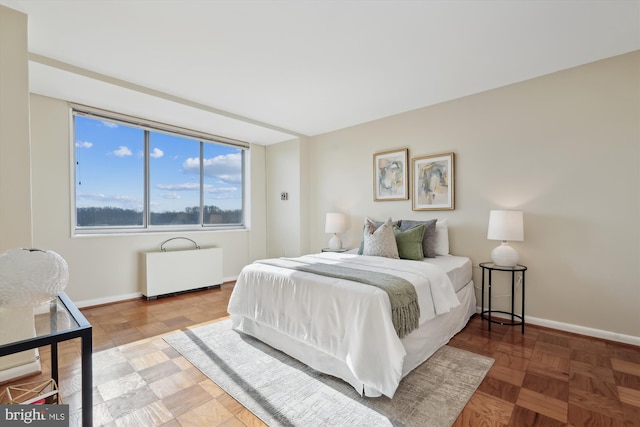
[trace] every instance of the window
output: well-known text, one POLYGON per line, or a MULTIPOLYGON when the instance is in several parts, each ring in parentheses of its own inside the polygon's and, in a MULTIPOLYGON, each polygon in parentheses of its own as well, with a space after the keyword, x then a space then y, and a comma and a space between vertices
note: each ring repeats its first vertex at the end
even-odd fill
POLYGON ((245 160, 248 144, 110 113, 87 108, 73 108, 73 119, 75 154, 75 230, 80 233, 135 230, 200 229, 220 227, 242 227, 244 223, 244 208, 245 160))

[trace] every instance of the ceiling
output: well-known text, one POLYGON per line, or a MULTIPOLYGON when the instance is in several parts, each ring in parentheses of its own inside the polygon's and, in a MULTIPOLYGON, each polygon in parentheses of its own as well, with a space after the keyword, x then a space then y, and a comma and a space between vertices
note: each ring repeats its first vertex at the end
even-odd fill
POLYGON ((301 136, 316 135, 503 86, 597 60, 640 49, 640 0, 495 0, 354 1, 270 0, 136 0, 120 1, 48 0, 0 0, 1 4, 28 14, 28 47, 30 54, 30 88, 32 92, 261 144, 270 144, 301 136))

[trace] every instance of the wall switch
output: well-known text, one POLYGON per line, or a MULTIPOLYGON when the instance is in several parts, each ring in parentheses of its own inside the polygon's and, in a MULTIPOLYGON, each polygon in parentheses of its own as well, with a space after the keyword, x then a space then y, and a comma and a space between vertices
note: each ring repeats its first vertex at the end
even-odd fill
POLYGON ((285 201, 288 200, 288 193, 286 192, 281 192, 281 196, 280 194, 281 200, 285 201))

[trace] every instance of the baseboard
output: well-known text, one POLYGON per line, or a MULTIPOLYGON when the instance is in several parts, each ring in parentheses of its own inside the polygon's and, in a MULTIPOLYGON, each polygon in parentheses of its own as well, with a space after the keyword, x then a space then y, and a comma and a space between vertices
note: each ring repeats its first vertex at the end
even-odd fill
MULTIPOLYGON (((83 308, 123 301, 131 299, 139 298, 143 296, 141 292, 135 292, 137 293, 126 294, 95 299, 80 301, 74 301, 75 305, 79 308, 83 308)), ((237 280, 237 276, 231 276, 233 277, 223 278, 223 283, 233 282, 237 280)))
MULTIPOLYGON (((591 328, 555 321, 533 317, 525 316, 526 323, 549 328, 582 335, 638 346, 640 346, 640 337, 631 336, 608 331, 591 328)), ((491 315, 497 317, 507 317, 507 315, 498 313, 491 315)), ((480 314, 480 307, 476 307, 476 312, 480 314)))
POLYGON ((591 328, 554 321, 526 316, 525 318, 526 322, 540 326, 556 329, 583 335, 629 344, 637 346, 640 346, 640 337, 631 336, 608 331, 591 328))
POLYGON ((95 299, 80 301, 74 301, 74 304, 79 308, 83 308, 101 305, 117 302, 120 302, 125 300, 134 299, 142 297, 142 293, 138 292, 136 293, 126 294, 95 299))

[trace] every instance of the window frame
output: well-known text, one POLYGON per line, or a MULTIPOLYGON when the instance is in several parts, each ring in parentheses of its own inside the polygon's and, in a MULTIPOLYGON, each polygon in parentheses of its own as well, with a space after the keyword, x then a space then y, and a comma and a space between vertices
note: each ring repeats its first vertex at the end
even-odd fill
POLYGON ((153 233, 179 231, 205 231, 238 230, 247 229, 248 218, 247 205, 247 198, 249 181, 246 166, 248 162, 247 157, 250 151, 250 143, 154 121, 135 117, 83 105, 70 103, 71 164, 71 223, 73 235, 125 234, 132 233, 153 233), (121 125, 140 129, 144 131, 144 163, 143 168, 144 172, 143 218, 142 225, 96 226, 77 226, 77 170, 76 127, 75 120, 77 116, 98 120, 112 122, 121 125), (155 225, 151 224, 150 157, 150 140, 151 132, 164 133, 173 136, 195 140, 199 142, 199 224, 185 224, 155 225), (241 154, 242 194, 241 206, 242 216, 240 223, 226 224, 205 224, 204 219, 204 145, 208 143, 228 146, 239 149, 241 154))

